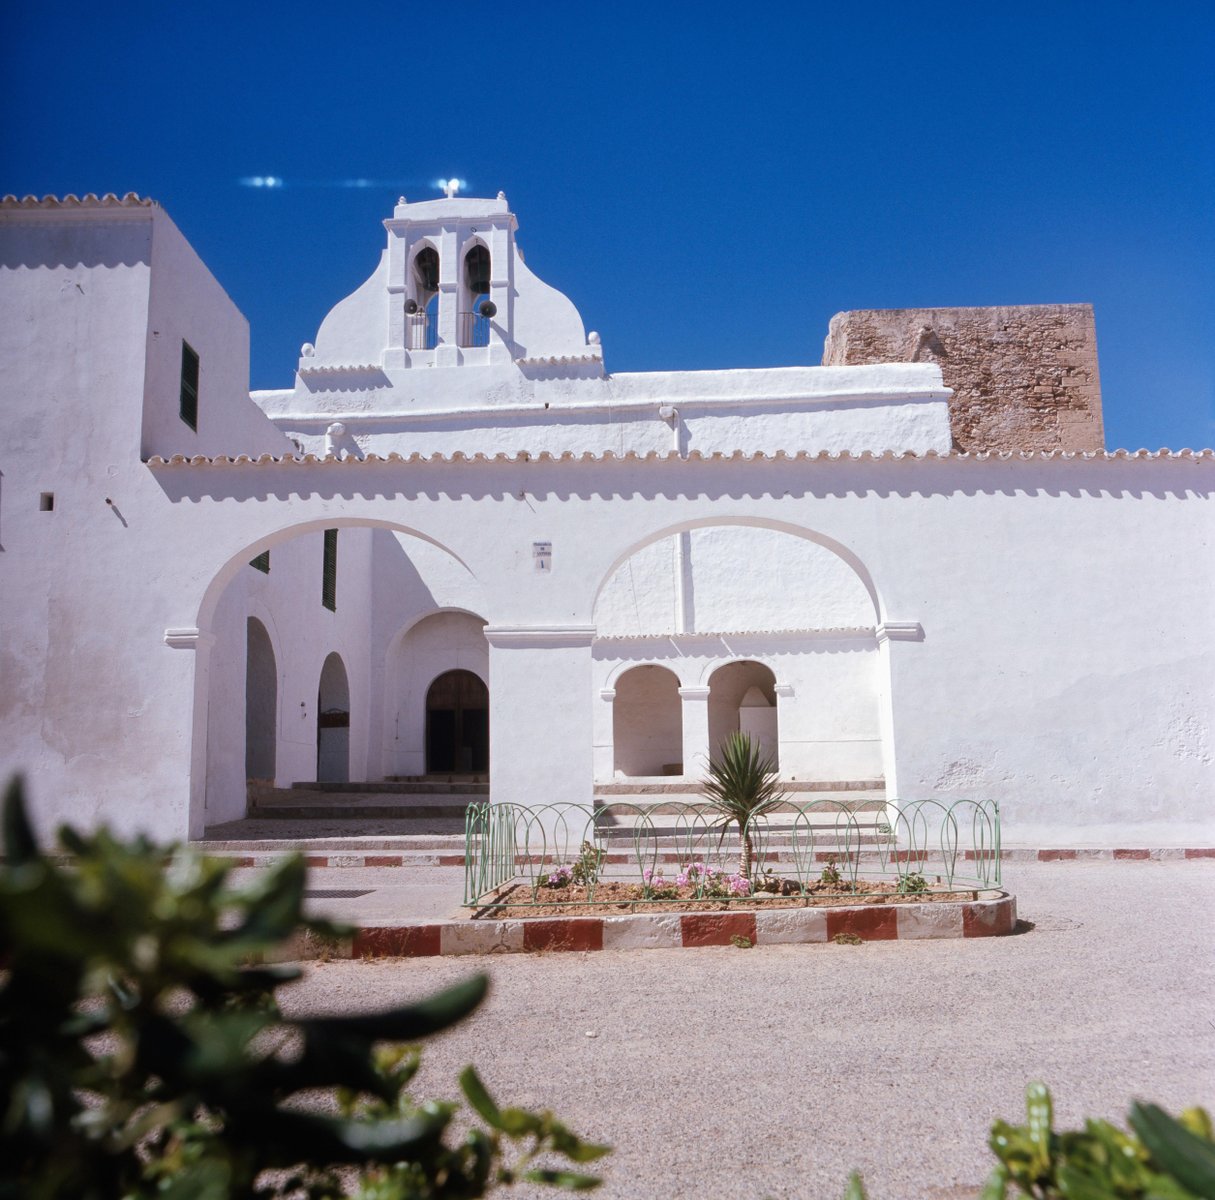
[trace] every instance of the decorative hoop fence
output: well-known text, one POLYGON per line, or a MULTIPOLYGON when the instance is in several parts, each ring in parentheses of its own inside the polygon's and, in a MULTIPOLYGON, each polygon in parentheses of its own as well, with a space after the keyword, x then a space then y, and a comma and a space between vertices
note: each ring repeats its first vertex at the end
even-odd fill
POLYGON ((994 801, 928 799, 908 802, 889 801, 877 811, 858 811, 839 801, 787 802, 739 830, 737 823, 726 826, 709 806, 692 803, 521 806, 491 803, 470 805, 466 815, 465 906, 524 907, 557 903, 619 904, 619 889, 604 889, 610 883, 635 885, 635 903, 687 903, 688 899, 763 899, 768 895, 811 897, 828 877, 856 897, 936 891, 989 891, 1001 888, 999 807, 994 801), (579 886, 575 901, 565 885, 579 886))

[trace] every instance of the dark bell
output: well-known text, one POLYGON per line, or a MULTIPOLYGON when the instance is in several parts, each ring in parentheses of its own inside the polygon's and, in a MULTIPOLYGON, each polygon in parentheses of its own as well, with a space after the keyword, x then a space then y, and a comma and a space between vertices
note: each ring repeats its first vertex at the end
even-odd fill
POLYGON ((416 313, 419 307, 417 301, 412 298, 406 301, 405 310, 407 314, 412 315, 416 313))
POLYGON ((478 307, 478 311, 481 316, 485 318, 490 319, 496 315, 497 311, 496 305, 491 300, 484 300, 478 307))

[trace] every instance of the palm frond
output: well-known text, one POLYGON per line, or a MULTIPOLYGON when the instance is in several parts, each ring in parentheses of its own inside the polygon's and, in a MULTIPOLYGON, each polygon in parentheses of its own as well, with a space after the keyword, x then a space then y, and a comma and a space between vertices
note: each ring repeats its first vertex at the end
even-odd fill
POLYGON ((734 732, 722 742, 717 755, 709 760, 707 778, 703 781, 702 790, 707 801, 725 823, 737 821, 740 827, 750 820, 773 810, 784 797, 774 762, 747 733, 734 732))

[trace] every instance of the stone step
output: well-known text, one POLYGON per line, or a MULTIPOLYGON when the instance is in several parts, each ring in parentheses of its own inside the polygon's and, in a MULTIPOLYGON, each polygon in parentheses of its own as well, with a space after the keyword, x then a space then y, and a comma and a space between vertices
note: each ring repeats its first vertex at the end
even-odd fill
MULTIPOLYGON (((700 790, 698 782, 685 779, 670 779, 659 777, 645 777, 636 779, 596 783, 594 789, 597 796, 610 797, 643 797, 673 795, 699 796, 700 790)), ((885 795, 885 779, 871 780, 823 781, 791 780, 780 782, 781 791, 792 794, 811 793, 879 793, 885 795)))
POLYGON ((293 782, 291 789, 267 789, 260 795, 275 795, 285 792, 307 792, 337 795, 377 796, 386 795, 441 795, 488 796, 489 783, 475 777, 415 777, 408 779, 335 783, 329 782, 293 782))
POLYGON ((424 783, 431 782, 489 784, 489 776, 485 774, 465 774, 452 773, 448 774, 410 775, 387 775, 384 782, 391 783, 424 783))
MULTIPOLYGON (((887 807, 885 799, 875 799, 866 794, 835 793, 792 797, 772 810, 775 815, 803 812, 810 805, 822 805, 806 812, 806 817, 814 823, 833 823, 841 812, 859 814, 862 821, 878 822, 887 807)), ((712 814, 713 809, 702 796, 681 795, 662 798, 649 797, 637 802, 612 796, 595 796, 595 805, 620 821, 626 821, 642 810, 651 815, 672 815, 680 812, 712 814)))
POLYGON ((321 798, 294 804, 283 802, 269 805, 259 804, 251 807, 249 813, 251 819, 286 821, 342 821, 352 824, 388 821, 426 821, 436 819, 458 820, 462 826, 468 805, 477 801, 478 797, 429 796, 416 798, 412 804, 369 803, 361 801, 348 804, 334 803, 332 797, 326 802, 321 798))

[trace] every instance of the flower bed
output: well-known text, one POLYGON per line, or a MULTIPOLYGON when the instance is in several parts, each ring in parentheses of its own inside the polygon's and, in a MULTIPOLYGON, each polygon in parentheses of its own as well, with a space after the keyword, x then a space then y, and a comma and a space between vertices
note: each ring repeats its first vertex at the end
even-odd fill
POLYGON ((514 916, 526 917, 592 915, 606 911, 635 912, 660 908, 674 912, 753 911, 770 908, 822 907, 977 900, 980 892, 927 881, 922 875, 908 875, 898 882, 842 878, 832 863, 823 871, 820 879, 807 885, 767 872, 751 880, 736 872, 731 873, 696 862, 683 865, 667 877, 660 868, 643 871, 643 883, 599 879, 596 871, 582 861, 542 875, 535 886, 518 882, 483 900, 473 919, 495 919, 509 908, 514 916))

